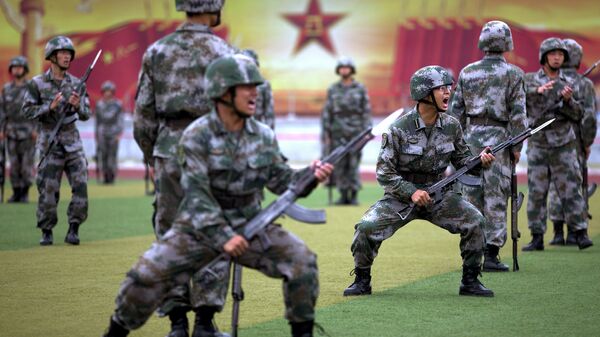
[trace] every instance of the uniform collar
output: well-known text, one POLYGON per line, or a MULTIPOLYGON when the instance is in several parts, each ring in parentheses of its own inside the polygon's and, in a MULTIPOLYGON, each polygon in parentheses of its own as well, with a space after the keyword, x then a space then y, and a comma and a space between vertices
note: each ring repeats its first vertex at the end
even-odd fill
POLYGON ((183 23, 175 30, 178 31, 192 31, 206 33, 213 33, 210 27, 206 26, 206 25, 188 22, 187 21, 183 23))
MULTIPOLYGON (((547 81, 551 80, 550 77, 548 77, 543 68, 540 68, 538 71, 538 77, 541 79, 547 79, 547 81)), ((564 81, 567 81, 565 73, 564 74, 563 69, 559 69, 558 78, 564 81)))
POLYGON ((506 61, 505 57, 501 54, 488 54, 483 57, 484 60, 500 60, 504 62, 506 62, 506 61))
MULTIPOLYGON (((47 82, 51 82, 55 80, 54 76, 50 67, 45 73, 44 76, 44 80, 47 82)), ((64 80, 68 81, 66 82, 71 82, 71 75, 67 72, 65 72, 64 80)))
MULTIPOLYGON (((212 128, 217 135, 224 135, 230 132, 225 128, 223 123, 219 117, 217 112, 214 108, 209 115, 210 121, 211 119, 212 128)), ((250 134, 255 134, 257 126, 255 120, 252 118, 248 118, 245 120, 244 127, 245 131, 250 134)))
MULTIPOLYGON (((416 106, 415 105, 414 111, 413 109, 415 115, 413 119, 413 122, 415 126, 415 130, 418 131, 426 128, 426 125, 422 118, 421 118, 416 106)), ((434 124, 435 127, 442 129, 444 124, 443 119, 443 113, 438 113, 438 118, 437 118, 435 123, 434 124)))

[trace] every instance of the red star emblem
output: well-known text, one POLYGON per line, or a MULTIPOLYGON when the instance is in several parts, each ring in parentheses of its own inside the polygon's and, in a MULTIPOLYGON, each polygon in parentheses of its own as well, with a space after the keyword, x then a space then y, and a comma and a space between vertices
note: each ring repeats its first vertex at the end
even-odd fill
POLYGON ((283 14, 284 18, 288 20, 292 24, 300 29, 300 33, 294 49, 294 54, 298 53, 303 48, 311 41, 315 41, 332 54, 336 54, 330 38, 328 29, 345 16, 345 14, 323 14, 321 11, 319 0, 310 0, 307 10, 304 14, 283 14))

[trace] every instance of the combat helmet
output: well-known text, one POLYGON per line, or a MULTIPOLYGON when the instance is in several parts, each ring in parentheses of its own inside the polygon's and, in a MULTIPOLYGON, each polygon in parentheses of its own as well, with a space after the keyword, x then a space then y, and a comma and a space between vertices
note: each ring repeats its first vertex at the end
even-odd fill
POLYGON ((103 92, 109 90, 114 92, 116 90, 116 86, 112 81, 108 80, 104 82, 103 82, 101 86, 101 92, 103 92))
POLYGON ((229 89, 238 85, 249 84, 254 84, 258 85, 264 82, 257 66, 251 58, 242 54, 233 55, 221 57, 210 63, 206 71, 205 75, 206 95, 212 99, 217 99, 224 95, 229 89))
POLYGON ((256 65, 260 67, 260 65, 258 55, 253 49, 245 49, 241 51, 241 53, 251 58, 255 61, 256 65))
POLYGON ((562 50, 564 53, 564 63, 569 63, 569 53, 563 41, 556 37, 552 37, 544 40, 541 44, 539 52, 539 56, 540 64, 543 65, 544 63, 545 55, 549 52, 556 50, 562 50))
POLYGON ((19 56, 12 58, 9 63, 8 70, 10 74, 12 67, 22 66, 24 69, 26 75, 29 71, 27 59, 23 56, 19 56))
POLYGON ((512 34, 509 26, 505 22, 499 21, 491 21, 486 23, 483 27, 479 37, 478 46, 479 49, 485 52, 505 52, 513 50, 513 43, 512 34))
POLYGON ((452 85, 453 81, 452 77, 446 69, 440 66, 433 65, 424 67, 416 71, 412 76, 410 80, 410 94, 412 99, 416 101, 422 100, 430 94, 432 90, 438 87, 446 85, 452 85))
POLYGON ((189 13, 215 13, 221 11, 224 4, 224 0, 175 0, 176 10, 179 11, 189 13))
POLYGON ((348 67, 352 69, 351 74, 356 74, 356 68, 353 59, 347 56, 343 56, 338 59, 335 70, 335 74, 339 74, 339 69, 342 67, 348 67))
POLYGON ((52 55, 57 51, 62 50, 67 50, 71 52, 72 57, 71 62, 75 57, 75 49, 71 39, 65 36, 56 36, 48 41, 45 47, 44 56, 45 56, 45 60, 49 60, 52 55))
POLYGON ((581 45, 572 39, 563 39, 562 41, 568 51, 569 58, 569 62, 564 61, 563 67, 568 68, 579 68, 583 55, 583 49, 581 45))

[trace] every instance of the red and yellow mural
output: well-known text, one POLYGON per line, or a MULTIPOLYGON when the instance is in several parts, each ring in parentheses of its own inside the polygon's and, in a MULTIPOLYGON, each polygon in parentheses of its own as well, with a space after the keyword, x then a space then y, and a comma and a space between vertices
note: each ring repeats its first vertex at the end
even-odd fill
MULTIPOLYGON (((252 48, 259 53, 262 73, 271 81, 275 96, 277 114, 319 114, 323 104, 326 89, 336 78, 334 71, 336 60, 341 54, 353 57, 357 65, 357 78, 368 87, 375 114, 382 114, 409 103, 407 93, 409 76, 419 67, 430 64, 438 64, 452 69, 456 74, 467 64, 480 58, 482 54, 476 47, 478 35, 483 23, 494 18, 508 22, 514 34, 515 50, 506 57, 526 71, 535 71, 538 67, 538 48, 541 41, 550 36, 575 38, 584 47, 584 57, 581 71, 600 58, 600 8, 595 0, 569 1, 549 0, 542 2, 534 0, 475 1, 459 0, 381 0, 375 1, 353 0, 227 0, 223 15, 223 24, 216 32, 238 48, 252 48)), ((76 45, 77 55, 71 73, 78 75, 82 73, 97 49, 104 49, 102 61, 90 79, 89 90, 93 99, 98 96, 100 83, 109 78, 117 83, 118 95, 131 110, 142 53, 150 43, 175 29, 185 15, 174 10, 174 0, 0 0, 0 67, 5 70, 10 58, 21 53, 28 56, 33 74, 46 68, 41 52, 48 37, 60 34, 70 35, 76 45)), ((0 82, 9 80, 7 71, 0 71, 0 82)), ((591 77, 596 83, 600 82, 600 71, 595 71, 591 77)))

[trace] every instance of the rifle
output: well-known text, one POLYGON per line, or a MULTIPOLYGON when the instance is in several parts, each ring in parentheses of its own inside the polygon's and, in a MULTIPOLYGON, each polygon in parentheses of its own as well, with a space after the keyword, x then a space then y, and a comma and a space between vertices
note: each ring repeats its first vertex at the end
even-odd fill
POLYGON ((523 192, 517 192, 516 158, 514 157, 514 153, 511 149, 510 153, 511 169, 511 237, 512 241, 513 271, 514 272, 519 270, 518 257, 518 249, 517 244, 519 239, 521 235, 518 229, 518 213, 522 205, 524 198, 523 192))
MULTIPOLYGON (((436 204, 442 200, 443 192, 449 187, 454 184, 457 179, 481 164, 480 155, 476 155, 468 160, 465 165, 452 174, 429 187, 426 191, 436 204)), ((535 129, 528 128, 518 135, 507 140, 493 147, 490 151, 491 154, 495 154, 507 148, 509 148, 519 144, 544 128, 553 122, 555 118, 547 121, 535 129)), ((411 202, 404 204, 397 213, 403 221, 407 218, 415 207, 417 205, 411 201, 411 202)))
POLYGON ((232 312, 231 337, 238 337, 239 316, 240 308, 240 303, 244 298, 244 292, 242 288, 242 272, 243 266, 237 263, 233 263, 232 289, 232 299, 233 297, 232 312))
MULTIPOLYGON (((44 167, 42 165, 55 145, 56 143, 56 138, 63 124, 69 124, 76 121, 76 117, 73 111, 72 112, 73 107, 70 103, 66 103, 61 105, 58 111, 59 118, 57 122, 50 135, 49 144, 45 152, 41 156, 38 168, 44 167), (67 119, 67 115, 72 116, 67 119)), ((102 49, 100 49, 97 54, 92 63, 87 69, 75 90, 81 97, 82 93, 83 86, 89 77, 99 57, 102 52, 102 49)))

